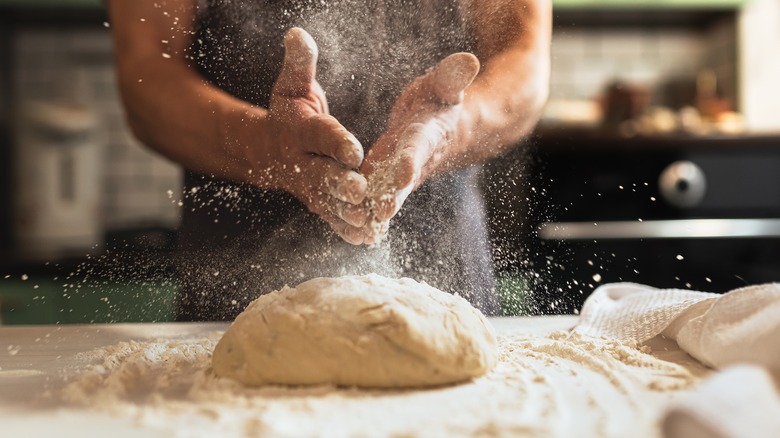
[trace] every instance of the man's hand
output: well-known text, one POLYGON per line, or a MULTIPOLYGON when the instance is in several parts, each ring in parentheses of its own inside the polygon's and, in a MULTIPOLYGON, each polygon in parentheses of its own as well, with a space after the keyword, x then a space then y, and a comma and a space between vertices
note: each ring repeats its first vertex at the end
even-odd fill
POLYGON ((364 244, 377 243, 386 232, 389 221, 400 209, 407 196, 429 176, 441 162, 443 153, 450 145, 458 143, 457 128, 463 105, 464 91, 479 73, 480 65, 476 57, 467 53, 458 53, 449 56, 440 62, 434 70, 414 80, 401 94, 392 109, 387 128, 371 149, 360 170, 368 179, 368 196, 363 207, 369 210, 370 219, 361 232, 364 244))
POLYGON ((358 244, 363 242, 358 229, 366 223, 367 215, 357 207, 365 199, 367 183, 365 178, 356 171, 363 161, 363 149, 358 140, 333 117, 329 115, 327 103, 323 90, 315 79, 318 50, 313 38, 301 28, 292 28, 285 36, 285 55, 282 69, 273 88, 269 108, 268 123, 263 132, 266 137, 264 144, 273 145, 265 151, 268 157, 256 157, 255 162, 269 163, 255 171, 255 178, 264 185, 280 188, 294 195, 305 204, 310 211, 320 216, 347 242, 358 244))

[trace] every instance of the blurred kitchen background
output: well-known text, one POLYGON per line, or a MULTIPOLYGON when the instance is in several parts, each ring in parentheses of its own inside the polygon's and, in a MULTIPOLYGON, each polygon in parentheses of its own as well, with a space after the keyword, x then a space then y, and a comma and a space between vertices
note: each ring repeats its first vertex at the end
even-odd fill
MULTIPOLYGON (((534 137, 516 151, 489 164, 485 176, 501 296, 507 314, 573 312, 593 288, 607 281, 637 281, 661 287, 691 288, 721 292, 742 285, 780 279, 780 0, 555 0, 550 100, 534 137)), ((178 167, 138 144, 125 125, 114 73, 109 23, 99 0, 0 0, 0 202, 5 206, 0 217, 0 323, 56 323, 165 320, 171 317, 175 281, 168 267, 180 213, 182 173, 178 167)))

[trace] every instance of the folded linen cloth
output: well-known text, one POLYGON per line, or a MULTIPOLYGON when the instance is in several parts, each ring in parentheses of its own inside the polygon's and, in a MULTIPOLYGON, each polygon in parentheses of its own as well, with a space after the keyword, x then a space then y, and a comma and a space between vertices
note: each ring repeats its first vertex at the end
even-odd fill
POLYGON ((660 421, 665 438, 780 438, 780 398, 768 372, 780 383, 780 283, 765 284, 736 289, 723 295, 676 289, 659 289, 632 283, 614 283, 600 286, 585 302, 575 331, 589 335, 644 342, 661 334, 676 340, 681 349, 709 367, 726 370, 716 373, 671 405, 660 421))
POLYGON ((776 392, 772 379, 763 368, 750 365, 735 365, 715 374, 697 386, 692 392, 673 402, 660 424, 665 438, 780 438, 780 395, 776 392))
POLYGON ((592 336, 598 336, 643 342, 661 334, 676 340, 679 346, 693 357, 710 367, 719 368, 736 363, 751 363, 767 368, 780 380, 780 283, 771 283, 736 289, 721 295, 717 294, 677 289, 660 289, 632 283, 612 283, 598 287, 584 304, 575 331, 592 336))

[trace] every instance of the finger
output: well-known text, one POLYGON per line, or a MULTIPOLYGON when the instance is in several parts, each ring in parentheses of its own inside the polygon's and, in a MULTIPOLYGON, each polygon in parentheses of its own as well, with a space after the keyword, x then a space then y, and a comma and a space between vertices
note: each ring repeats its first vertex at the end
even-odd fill
POLYGON ((334 202, 330 208, 331 212, 345 222, 354 227, 362 227, 368 223, 371 216, 371 213, 368 207, 364 204, 356 205, 344 202, 334 202))
POLYGON ((473 54, 462 52, 450 55, 439 63, 435 69, 431 72, 430 77, 432 91, 435 97, 444 103, 454 105, 460 103, 463 98, 463 92, 472 82, 479 72, 480 66, 479 60, 473 54))
POLYGON ((344 220, 344 221, 355 227, 362 227, 370 221, 371 213, 365 204, 355 205, 346 203, 337 204, 341 209, 336 214, 344 220))
POLYGON ((359 231, 365 222, 358 227, 351 225, 346 221, 333 212, 334 208, 334 203, 338 206, 338 202, 328 195, 321 192, 311 192, 307 199, 307 206, 308 210, 327 222, 336 233, 347 241, 353 244, 361 244, 365 238, 364 232, 359 231))
POLYGON ((404 187, 413 183, 418 168, 425 164, 425 159, 430 153, 433 143, 426 136, 434 133, 428 134, 425 125, 418 123, 413 123, 407 127, 395 142, 394 150, 390 156, 377 153, 380 139, 372 148, 360 169, 360 172, 369 176, 372 193, 379 195, 393 192, 399 188, 404 187))
POLYGON ((375 201, 372 206, 371 210, 376 221, 380 223, 385 221, 389 221, 400 209, 400 206, 395 195, 385 195, 375 201))
POLYGON ((367 181, 364 176, 354 171, 344 169, 339 166, 331 166, 331 175, 327 181, 330 194, 339 200, 350 204, 357 205, 362 203, 367 193, 367 181))
POLYGON ((394 217, 400 210, 404 202, 411 193, 413 189, 413 185, 409 185, 395 191, 394 193, 381 196, 372 203, 371 211, 378 222, 383 222, 388 221, 394 217))
POLYGON ((346 241, 354 245, 360 245, 365 243, 366 238, 362 228, 348 227, 344 229, 346 230, 340 236, 346 241))
POLYGON ((367 245, 372 245, 380 243, 383 238, 387 235, 389 228, 389 221, 380 221, 375 219, 370 225, 362 228, 363 234, 363 243, 367 245))
POLYGON ((327 214, 340 220, 354 227, 362 227, 368 223, 372 214, 366 204, 356 205, 340 201, 328 194, 320 191, 314 191, 308 197, 308 205, 310 211, 321 216, 327 214))
POLYGON ((347 168, 356 169, 362 164, 364 157, 364 151, 362 146, 355 136, 340 124, 336 118, 326 114, 320 114, 307 119, 303 128, 305 134, 304 151, 333 158, 347 168))
POLYGON ((389 135, 386 133, 381 135, 368 151, 359 169, 360 173, 366 175, 370 175, 374 173, 385 163, 390 159, 395 152, 393 148, 396 144, 394 136, 389 135))
POLYGON ((437 146, 443 143, 446 139, 445 130, 434 119, 425 123, 414 123, 409 125, 401 135, 398 143, 399 147, 397 152, 395 178, 394 182, 396 187, 401 188, 415 184, 421 173, 423 168, 430 159, 437 146))
POLYGON ((394 165, 392 188, 374 198, 373 203, 372 212, 378 221, 388 221, 398 213, 406 199, 412 192, 416 186, 421 173, 420 160, 415 158, 415 151, 408 149, 401 153, 394 165))
POLYGON ((320 156, 312 157, 306 177, 319 182, 315 188, 341 201, 356 205, 361 203, 365 198, 367 190, 367 183, 366 178, 354 171, 343 167, 333 159, 320 156))
POLYGON ((339 218, 332 213, 328 212, 324 212, 319 215, 324 221, 330 225, 331 229, 345 241, 353 245, 359 245, 363 244, 367 236, 365 230, 359 227, 355 227, 350 225, 339 218))
POLYGON ((427 158, 425 152, 431 149, 426 145, 427 140, 423 124, 412 124, 402 134, 395 156, 377 163, 372 163, 373 172, 370 176, 370 207, 372 212, 379 221, 386 221, 393 217, 400 209, 402 204, 415 185, 427 158))
POLYGON ((282 67, 273 90, 277 93, 290 96, 304 95, 309 92, 315 79, 318 54, 318 48, 312 37, 304 29, 293 27, 285 34, 284 41, 285 52, 282 67))

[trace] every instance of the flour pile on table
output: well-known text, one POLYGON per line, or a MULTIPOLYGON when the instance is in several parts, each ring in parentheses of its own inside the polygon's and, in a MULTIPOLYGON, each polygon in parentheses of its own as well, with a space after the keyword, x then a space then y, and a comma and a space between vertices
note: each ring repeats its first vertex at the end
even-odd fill
POLYGON ((517 333, 499 336, 499 363, 489 374, 465 384, 422 390, 363 390, 325 386, 300 388, 282 387, 247 388, 233 381, 216 377, 210 369, 211 353, 222 333, 196 339, 125 342, 89 353, 92 363, 62 389, 49 395, 53 398, 66 401, 75 409, 88 408, 135 419, 141 425, 183 436, 455 436, 610 437, 659 435, 658 421, 666 404, 699 379, 685 367, 652 356, 647 347, 556 331, 545 337, 517 333))

